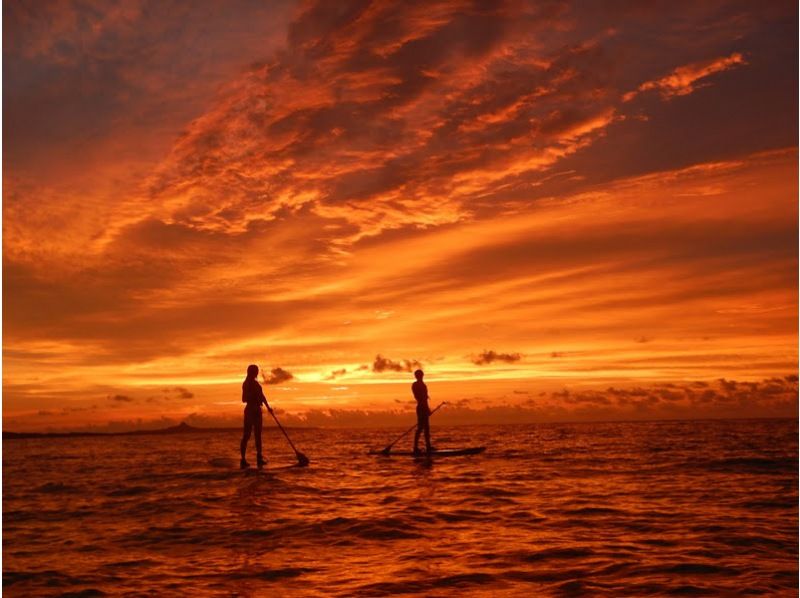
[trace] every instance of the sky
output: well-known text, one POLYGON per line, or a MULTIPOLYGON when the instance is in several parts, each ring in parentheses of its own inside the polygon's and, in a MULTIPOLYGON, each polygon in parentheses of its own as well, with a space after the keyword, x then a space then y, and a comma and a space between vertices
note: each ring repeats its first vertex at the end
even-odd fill
POLYGON ((239 425, 241 385, 248 363, 259 364, 267 397, 289 425, 355 426, 413 424, 412 370, 424 368, 432 405, 449 402, 434 418, 442 424, 796 415, 798 388, 798 10, 796 2, 688 1, 337 2, 10 0, 3 3, 3 430, 122 430, 175 424, 239 425))

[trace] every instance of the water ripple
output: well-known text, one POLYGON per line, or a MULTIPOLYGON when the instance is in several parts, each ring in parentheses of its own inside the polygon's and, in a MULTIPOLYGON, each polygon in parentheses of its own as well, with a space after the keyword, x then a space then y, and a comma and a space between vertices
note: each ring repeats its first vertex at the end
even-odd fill
POLYGON ((400 594, 494 596, 738 595, 748 593, 797 596, 798 526, 797 421, 763 421, 675 422, 464 427, 433 431, 438 445, 487 445, 485 454, 423 463, 400 457, 374 458, 366 450, 383 446, 392 435, 384 430, 304 430, 292 436, 313 461, 308 468, 280 469, 297 462, 282 437, 270 432, 265 446, 271 462, 265 470, 238 470, 238 432, 210 432, 179 439, 161 436, 3 440, 3 590, 8 596, 55 595, 199 595, 376 596, 400 594))

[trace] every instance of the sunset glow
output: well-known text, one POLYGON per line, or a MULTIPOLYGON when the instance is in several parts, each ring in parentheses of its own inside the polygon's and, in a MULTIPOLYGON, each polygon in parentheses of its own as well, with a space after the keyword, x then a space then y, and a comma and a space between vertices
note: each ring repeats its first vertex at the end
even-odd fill
POLYGON ((693 417, 793 416, 798 408, 797 3, 698 2, 681 4, 525 2, 388 2, 151 3, 4 2, 3 323, 3 421, 5 430, 128 429, 184 420, 200 425, 239 425, 240 387, 248 363, 258 363, 266 377, 265 393, 290 424, 358 426, 413 421, 412 369, 424 368, 432 402, 453 402, 438 418, 454 423, 693 417))

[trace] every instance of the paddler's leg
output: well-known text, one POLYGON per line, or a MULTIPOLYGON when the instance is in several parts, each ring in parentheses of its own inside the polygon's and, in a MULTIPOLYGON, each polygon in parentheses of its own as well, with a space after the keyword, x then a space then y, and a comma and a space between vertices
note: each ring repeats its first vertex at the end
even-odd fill
POLYGON ((418 447, 422 424, 422 419, 419 413, 417 415, 417 424, 415 432, 414 441, 414 447, 413 452, 418 454, 419 450, 418 447))
POLYGON ((424 435, 426 446, 426 452, 429 453, 431 452, 430 429, 429 417, 425 417, 424 422, 424 435))
POLYGON ((254 418, 254 423, 255 441, 257 453, 257 465, 260 467, 267 463, 263 457, 262 450, 262 418, 260 408, 258 414, 254 418))
POLYGON ((246 409, 244 413, 243 431, 243 435, 240 448, 241 452, 241 458, 240 465, 243 469, 248 466, 245 456, 246 456, 246 449, 250 436, 251 422, 246 409))

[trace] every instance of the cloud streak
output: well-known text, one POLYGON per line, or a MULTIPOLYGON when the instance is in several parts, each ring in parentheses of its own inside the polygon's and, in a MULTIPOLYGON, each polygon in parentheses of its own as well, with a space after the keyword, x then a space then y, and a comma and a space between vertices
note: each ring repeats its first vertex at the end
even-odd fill
POLYGON ((748 64, 744 57, 741 53, 735 52, 728 56, 678 67, 666 76, 659 79, 642 83, 636 91, 626 93, 623 97, 623 101, 630 101, 637 95, 644 92, 653 90, 658 91, 662 98, 667 99, 690 94, 705 83, 698 84, 697 82, 714 74, 748 64))
POLYGON ((484 350, 482 353, 472 358, 472 362, 477 365, 484 365, 496 362, 513 363, 520 361, 523 356, 519 353, 507 353, 497 352, 493 350, 484 350))

